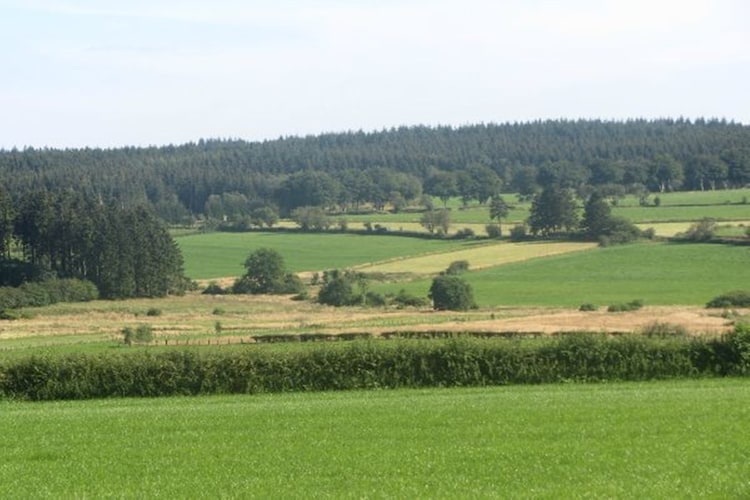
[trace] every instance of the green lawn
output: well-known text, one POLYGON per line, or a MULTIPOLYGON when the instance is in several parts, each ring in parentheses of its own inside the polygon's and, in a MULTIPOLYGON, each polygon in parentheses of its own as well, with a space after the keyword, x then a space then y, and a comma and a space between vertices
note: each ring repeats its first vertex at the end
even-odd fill
POLYGON ((717 379, 661 382, 386 391, 44 403, 0 402, 0 435, 4 444, 0 465, 0 495, 4 498, 210 498, 233 497, 286 498, 498 498, 540 497, 549 498, 746 498, 750 493, 750 435, 745 428, 750 415, 750 379, 717 379))
MULTIPOLYGON (((472 286, 479 306, 526 305, 577 306, 583 303, 606 305, 640 299, 648 305, 701 305, 720 293, 735 289, 747 289, 750 282, 750 247, 705 244, 646 243, 595 249, 564 255, 533 259, 469 273, 464 276, 472 286)), ((402 287, 420 296, 426 296, 431 280, 422 280, 406 284, 384 285, 377 287, 378 291, 396 292, 402 287)))
POLYGON ((186 274, 192 279, 207 279, 231 276, 240 276, 244 271, 243 263, 251 252, 262 247, 274 248, 283 255, 288 268, 293 271, 317 271, 335 268, 345 268, 350 266, 400 257, 447 251, 460 248, 467 248, 478 243, 465 241, 432 240, 382 235, 366 235, 331 233, 326 234, 280 233, 221 233, 217 232, 185 236, 176 238, 184 257, 186 274))

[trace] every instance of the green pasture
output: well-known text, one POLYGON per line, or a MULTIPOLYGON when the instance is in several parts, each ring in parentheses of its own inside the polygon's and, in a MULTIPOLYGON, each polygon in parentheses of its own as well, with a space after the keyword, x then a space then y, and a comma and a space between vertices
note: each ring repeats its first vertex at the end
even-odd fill
POLYGON ((520 498, 531 497, 556 498, 746 498, 750 493, 750 435, 744 427, 750 416, 750 382, 744 378, 660 382, 383 391, 36 403, 0 402, 0 433, 3 443, 0 471, 0 495, 5 498, 220 498, 224 497, 293 498, 520 498))
POLYGON ((207 279, 241 275, 244 271, 243 263, 251 252, 262 247, 274 248, 283 255, 288 268, 292 271, 317 271, 335 268, 346 268, 355 265, 401 257, 470 247, 478 243, 465 241, 434 240, 383 235, 365 235, 338 233, 276 233, 272 232, 226 233, 217 232, 192 235, 176 238, 184 257, 186 274, 192 279, 207 279))
MULTIPOLYGON (((750 247, 708 244, 643 243, 592 249, 585 251, 518 262, 467 273, 464 278, 472 285, 478 305, 488 307, 510 305, 538 305, 574 307, 584 303, 592 303, 604 306, 639 299, 650 305, 701 305, 720 293, 735 289, 746 289, 750 280, 750 247)), ((396 293, 400 287, 420 296, 426 296, 431 280, 421 280, 408 283, 375 286, 378 291, 396 293)))
MULTIPOLYGON (((648 199, 652 203, 657 196, 660 200, 660 206, 679 205, 712 205, 735 204, 745 204, 750 203, 750 188, 743 188, 743 189, 696 191, 684 191, 660 193, 651 193, 648 199)), ((637 196, 629 195, 618 200, 618 206, 639 206, 641 199, 637 196)))
POLYGON ((613 207, 612 211, 613 215, 622 216, 636 223, 663 222, 675 222, 698 221, 704 218, 711 218, 721 221, 740 221, 750 219, 750 204, 746 205, 699 205, 683 206, 671 205, 655 207, 651 206, 644 207, 636 206, 621 206, 613 207))

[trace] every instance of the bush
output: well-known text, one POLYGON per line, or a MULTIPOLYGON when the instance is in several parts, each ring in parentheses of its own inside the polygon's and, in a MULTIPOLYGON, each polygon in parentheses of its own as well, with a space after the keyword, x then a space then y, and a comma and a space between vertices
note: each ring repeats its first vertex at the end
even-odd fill
POLYGON ((422 297, 415 296, 406 292, 405 289, 401 289, 397 295, 393 297, 392 301, 396 306, 400 308, 409 307, 425 307, 429 305, 429 299, 422 297))
POLYGON ((203 291, 202 294, 211 295, 222 295, 227 293, 222 287, 215 282, 211 282, 203 291))
POLYGON ((372 291, 368 291, 365 295, 365 299, 364 301, 367 306, 376 307, 381 307, 386 305, 386 298, 382 294, 372 291))
POLYGON ((522 241, 526 239, 527 235, 527 229, 525 225, 515 225, 510 231, 510 241, 522 241))
POLYGON ((714 298, 706 304, 706 308, 716 308, 739 307, 750 307, 750 291, 740 290, 735 290, 718 296, 714 298))
POLYGON ((614 304, 609 306, 607 310, 609 312, 627 312, 639 310, 643 307, 643 302, 640 300, 634 300, 628 303, 614 304))
POLYGON ((256 349, 203 351, 191 349, 154 350, 148 349, 127 353, 48 355, 14 359, 3 364, 0 379, 0 394, 8 398, 40 400, 216 394, 248 394, 273 392, 499 385, 599 381, 648 380, 680 377, 746 375, 750 372, 750 326, 737 324, 734 332, 722 338, 650 337, 639 335, 608 336, 600 334, 569 334, 539 339, 474 339, 464 338, 429 341, 392 340, 388 342, 363 340, 333 347, 326 342, 301 350, 276 350, 256 349))
POLYGON ((712 240, 715 236, 717 225, 715 220, 710 218, 705 218, 700 221, 692 224, 686 232, 678 234, 675 238, 687 241, 698 242, 704 242, 712 240))
POLYGON ((683 337, 688 335, 687 329, 681 325, 679 325, 663 322, 655 321, 644 326, 640 331, 641 334, 651 337, 683 337))
POLYGON ((500 239, 502 236, 502 230, 500 224, 488 224, 485 226, 485 230, 489 238, 494 239, 500 239))
POLYGON ((434 279, 430 288, 429 297, 433 302, 433 308, 437 310, 453 310, 464 311, 478 307, 474 300, 472 288, 468 283, 458 276, 452 275, 441 275, 434 279))
POLYGON ((590 303, 584 303, 579 307, 579 311, 597 311, 599 307, 594 304, 590 303))
POLYGON ((134 343, 150 343, 153 339, 153 330, 150 325, 142 324, 133 329, 132 327, 126 327, 121 332, 123 336, 124 343, 127 345, 131 345, 134 343))
POLYGON ((359 280, 364 280, 363 276, 350 271, 342 272, 336 270, 324 273, 323 279, 324 283, 318 294, 318 303, 339 307, 352 305, 363 304, 364 294, 355 292, 355 283, 359 280))
POLYGON ((49 305, 60 302, 84 302, 97 299, 99 295, 97 288, 92 282, 75 279, 60 279, 55 278, 37 282, 27 282, 18 287, 0 287, 0 310, 28 307, 37 307, 49 305))
POLYGON ((475 236, 475 232, 470 228, 464 228, 457 231, 454 236, 455 239, 467 239, 474 238, 475 236))

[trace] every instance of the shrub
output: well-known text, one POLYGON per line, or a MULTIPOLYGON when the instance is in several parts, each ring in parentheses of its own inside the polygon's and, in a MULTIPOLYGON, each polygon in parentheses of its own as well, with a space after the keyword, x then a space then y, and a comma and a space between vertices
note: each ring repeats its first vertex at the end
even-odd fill
POLYGON ((750 307, 750 291, 742 290, 735 290, 718 296, 709 301, 705 307, 709 308, 746 307, 750 307))
POLYGON ((522 241, 526 239, 527 235, 527 229, 525 225, 515 225, 510 231, 510 241, 522 241))
POLYGON ((709 241, 715 237, 717 227, 716 220, 709 218, 705 218, 700 221, 692 224, 686 232, 678 234, 677 238, 687 241, 700 242, 704 242, 709 241))
POLYGON ((643 307, 643 302, 640 300, 634 300, 628 303, 614 304, 609 306, 607 310, 609 312, 627 312, 639 310, 643 307))
POLYGON ((142 324, 133 329, 132 327, 125 327, 121 332, 123 336, 124 343, 127 345, 131 345, 134 343, 150 343, 153 339, 153 330, 150 325, 142 324))
POLYGON ((154 317, 157 316, 161 316, 162 312, 162 310, 157 308, 152 308, 149 308, 146 313, 146 316, 150 316, 154 317))
POLYGON ((407 307, 424 307, 429 305, 429 299, 423 297, 419 297, 408 293, 402 288, 399 292, 392 300, 395 305, 400 308, 407 307))
POLYGON ((353 341, 346 345, 332 347, 326 342, 301 350, 278 350, 252 349, 199 352, 193 349, 143 350, 127 353, 49 355, 20 358, 3 363, 0 390, 3 397, 33 400, 77 399, 113 397, 147 397, 181 395, 272 392, 498 385, 598 381, 647 380, 682 377, 740 375, 750 373, 750 326, 737 324, 734 332, 721 338, 668 338, 627 335, 612 337, 599 334, 569 334, 533 340, 479 339, 460 338, 422 342, 395 340, 389 342, 353 341))
POLYGON ((597 311, 599 307, 594 304, 590 303, 584 303, 579 307, 579 311, 597 311))
POLYGON ((474 238, 475 236, 475 232, 470 228, 462 228, 464 229, 460 229, 455 233, 454 238, 459 239, 467 239, 474 238))
POLYGON ((502 236, 502 230, 500 224, 488 224, 485 226, 485 230, 489 238, 494 239, 500 239, 502 236))
POLYGON ((363 303, 363 294, 355 292, 354 284, 359 279, 365 279, 362 275, 349 271, 341 272, 337 269, 329 272, 324 273, 323 284, 318 294, 318 302, 322 304, 330 305, 338 307, 359 304, 363 303))
POLYGON ((430 288, 429 296, 433 303, 433 308, 437 310, 457 310, 462 311, 471 309, 477 307, 473 295, 473 291, 471 287, 468 283, 458 276, 452 275, 441 275, 434 279, 430 288))
POLYGON ((222 295, 227 292, 219 285, 215 282, 211 282, 203 291, 202 294, 211 295, 222 295))
POLYGON ((640 333, 650 337, 672 337, 676 336, 681 337, 685 336, 689 333, 684 326, 680 325, 656 321, 648 324, 641 328, 640 333))
POLYGON ((454 261, 450 263, 444 274, 451 275, 456 275, 461 274, 468 271, 470 265, 467 260, 457 260, 459 261, 454 261))
POLYGON ((365 295, 365 299, 364 301, 367 306, 376 307, 381 307, 386 305, 386 298, 382 294, 372 291, 368 291, 365 295))

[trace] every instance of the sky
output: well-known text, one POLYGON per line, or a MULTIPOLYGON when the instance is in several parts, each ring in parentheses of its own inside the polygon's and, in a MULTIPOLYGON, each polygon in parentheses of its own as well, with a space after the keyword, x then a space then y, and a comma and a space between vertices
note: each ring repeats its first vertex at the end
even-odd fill
POLYGON ((108 147, 177 144, 211 138, 256 140, 351 130, 373 131, 404 125, 460 125, 530 121, 539 119, 722 118, 750 125, 750 2, 743 0, 328 0, 316 1, 254 0, 0 0, 0 149, 31 147, 108 147))

